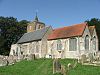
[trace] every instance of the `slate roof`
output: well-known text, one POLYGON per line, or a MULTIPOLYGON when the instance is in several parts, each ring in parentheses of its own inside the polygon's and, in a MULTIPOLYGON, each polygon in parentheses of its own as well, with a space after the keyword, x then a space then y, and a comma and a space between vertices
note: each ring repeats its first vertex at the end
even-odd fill
POLYGON ((40 29, 33 32, 26 33, 21 37, 17 43, 20 44, 20 43, 24 43, 28 42, 33 41, 41 40, 50 27, 46 27, 41 29, 40 29))
POLYGON ((95 28, 95 26, 89 26, 89 30, 92 37, 93 33, 93 32, 95 28))
POLYGON ((58 39, 71 37, 76 36, 81 36, 82 35, 87 24, 88 23, 80 23, 82 24, 71 25, 73 26, 68 26, 61 28, 54 29, 52 33, 48 36, 48 40, 58 39))

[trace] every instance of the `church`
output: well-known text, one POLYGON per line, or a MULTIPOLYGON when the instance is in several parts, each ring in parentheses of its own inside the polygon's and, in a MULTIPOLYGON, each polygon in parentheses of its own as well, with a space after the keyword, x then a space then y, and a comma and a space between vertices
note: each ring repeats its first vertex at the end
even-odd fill
POLYGON ((49 26, 45 25, 45 23, 40 22, 37 16, 36 16, 34 21, 33 21, 29 23, 28 22, 27 29, 27 33, 26 33, 20 38, 16 44, 12 44, 11 47, 10 54, 8 55, 18 56, 20 58, 21 55, 27 56, 33 54, 39 58, 74 58, 78 59, 82 54, 85 54, 87 57, 89 53, 92 53, 94 57, 98 51, 98 39, 96 31, 95 26, 88 26, 88 24, 86 23, 82 23, 69 26, 53 29, 52 26, 49 26))

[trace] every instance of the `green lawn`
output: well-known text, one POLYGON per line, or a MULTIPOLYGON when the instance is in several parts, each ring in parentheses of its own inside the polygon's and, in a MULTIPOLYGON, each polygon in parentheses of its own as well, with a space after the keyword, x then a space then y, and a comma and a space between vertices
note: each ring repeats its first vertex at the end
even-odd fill
MULTIPOLYGON (((26 61, 26 60, 19 62, 14 65, 10 66, 0 67, 0 75, 53 75, 52 72, 52 59, 37 59, 39 60, 26 61)), ((83 66, 80 64, 78 64, 77 67, 76 67, 73 69, 69 71, 69 75, 100 75, 100 67, 88 66, 83 66)), ((73 60, 67 59, 63 59, 62 61, 61 59, 61 63, 64 65, 66 65, 70 62, 73 63, 73 60)), ((57 75, 61 75, 59 74, 54 74, 57 75)))

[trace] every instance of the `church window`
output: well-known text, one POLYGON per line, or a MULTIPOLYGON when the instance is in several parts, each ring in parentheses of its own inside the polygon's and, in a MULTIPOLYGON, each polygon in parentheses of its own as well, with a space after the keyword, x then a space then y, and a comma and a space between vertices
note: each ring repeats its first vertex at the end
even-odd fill
POLYGON ((77 39, 75 38, 70 38, 69 41, 69 51, 76 51, 77 49, 77 39))
POLYGON ((37 40, 36 45, 36 53, 40 52, 39 51, 39 42, 37 40))
POLYGON ((85 49, 88 50, 89 50, 89 37, 90 36, 86 35, 85 40, 85 49))
POLYGON ((29 46, 29 54, 32 50, 32 43, 30 43, 29 46))
POLYGON ((38 29, 41 29, 41 25, 39 25, 38 29))
POLYGON ((16 49, 16 54, 18 57, 18 46, 16 49))
POLYGON ((32 51, 31 52, 35 53, 35 41, 33 44, 32 51))
POLYGON ((25 45, 22 45, 22 50, 24 55, 28 54, 27 53, 27 47, 29 46, 25 45))
POLYGON ((15 50, 13 50, 13 55, 15 55, 15 50))
POLYGON ((62 45, 61 40, 57 40, 57 50, 62 50, 62 45))
POLYGON ((96 37, 93 37, 92 42, 94 51, 95 49, 96 51, 96 37))

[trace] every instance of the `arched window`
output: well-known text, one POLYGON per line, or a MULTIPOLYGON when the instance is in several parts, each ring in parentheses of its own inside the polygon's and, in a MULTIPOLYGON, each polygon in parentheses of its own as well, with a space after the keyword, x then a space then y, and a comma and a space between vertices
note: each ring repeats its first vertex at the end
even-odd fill
POLYGON ((36 53, 40 52, 39 51, 39 42, 37 40, 36 45, 36 53))
POLYGON ((31 52, 32 54, 35 53, 35 43, 36 42, 32 43, 32 48, 31 52))
POLYGON ((61 40, 57 40, 57 50, 62 50, 62 47, 61 40))
POLYGON ((85 49, 88 50, 89 50, 89 37, 90 36, 86 35, 85 40, 85 49))
POLYGON ((16 56, 18 56, 18 46, 16 49, 16 56))
POLYGON ((13 50, 13 55, 15 55, 15 50, 13 50))
POLYGON ((96 50, 96 37, 94 36, 92 40, 93 49, 96 50))
POLYGON ((41 25, 39 25, 38 29, 41 29, 41 25))
POLYGON ((29 46, 29 53, 33 52, 32 51, 32 43, 30 43, 29 46))
POLYGON ((75 38, 70 38, 69 41, 69 51, 76 51, 77 49, 77 39, 75 38))

